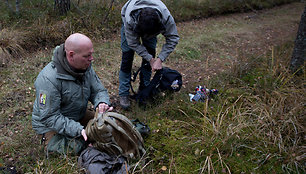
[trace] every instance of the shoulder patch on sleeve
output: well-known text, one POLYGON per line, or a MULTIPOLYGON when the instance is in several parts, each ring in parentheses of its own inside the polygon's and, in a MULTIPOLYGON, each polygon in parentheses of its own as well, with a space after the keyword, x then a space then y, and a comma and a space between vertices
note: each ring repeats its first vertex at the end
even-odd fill
POLYGON ((39 96, 39 105, 41 108, 45 108, 45 107, 47 103, 47 97, 48 97, 46 92, 42 91, 40 91, 39 96))

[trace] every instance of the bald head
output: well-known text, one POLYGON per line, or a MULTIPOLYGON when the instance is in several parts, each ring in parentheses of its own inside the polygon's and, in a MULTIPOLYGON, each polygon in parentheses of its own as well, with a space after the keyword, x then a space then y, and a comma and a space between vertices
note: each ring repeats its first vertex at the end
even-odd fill
POLYGON ((75 33, 71 35, 66 39, 65 44, 65 51, 67 52, 72 51, 77 52, 79 51, 81 47, 88 46, 92 46, 92 42, 91 41, 88 37, 83 34, 77 33, 75 33))
POLYGON ((71 35, 66 39, 65 44, 65 50, 67 59, 69 63, 73 68, 81 70, 86 70, 90 65, 93 60, 93 55, 92 57, 93 51, 93 45, 91 41, 88 37, 83 34, 77 33, 71 35))

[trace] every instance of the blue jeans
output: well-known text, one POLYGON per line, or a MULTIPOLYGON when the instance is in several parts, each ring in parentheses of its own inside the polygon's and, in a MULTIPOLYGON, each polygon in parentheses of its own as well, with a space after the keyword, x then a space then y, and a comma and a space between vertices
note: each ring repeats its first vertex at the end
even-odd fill
MULTIPOLYGON (((130 85, 131 79, 131 73, 134 56, 135 51, 130 48, 127 43, 124 30, 124 26, 122 24, 121 33, 121 40, 122 58, 121 65, 119 73, 119 96, 128 96, 129 94, 130 85)), ((150 64, 147 60, 143 59, 142 60, 142 68, 140 72, 140 84, 139 88, 143 88, 148 85, 149 85, 151 76, 151 68, 150 64)), ((142 39, 142 43, 146 48, 150 55, 151 54, 155 58, 156 50, 157 39, 158 38, 154 37, 153 38, 146 40, 147 39, 142 39)))

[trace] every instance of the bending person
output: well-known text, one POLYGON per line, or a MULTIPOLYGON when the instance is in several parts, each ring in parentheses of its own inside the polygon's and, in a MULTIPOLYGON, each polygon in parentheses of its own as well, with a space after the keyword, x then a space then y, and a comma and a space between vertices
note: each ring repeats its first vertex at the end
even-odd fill
POLYGON ((162 68, 162 64, 177 45, 179 38, 175 22, 169 11, 162 1, 158 0, 129 0, 123 7, 121 12, 123 24, 121 31, 121 40, 122 58, 119 76, 119 98, 121 107, 125 109, 130 108, 129 94, 131 74, 132 65, 134 57, 134 52, 135 52, 142 57, 142 68, 140 74, 140 80, 139 91, 148 85, 149 85, 152 71, 160 70, 162 68), (156 51, 157 37, 161 33, 165 38, 166 42, 165 42, 159 55, 155 58, 156 51))

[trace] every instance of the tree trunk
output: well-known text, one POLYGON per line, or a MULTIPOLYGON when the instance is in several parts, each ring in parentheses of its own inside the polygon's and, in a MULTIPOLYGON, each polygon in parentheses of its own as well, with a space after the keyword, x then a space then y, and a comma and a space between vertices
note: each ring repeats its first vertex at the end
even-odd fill
POLYGON ((9 10, 13 12, 13 10, 11 4, 7 1, 9 0, 5 0, 5 3, 9 9, 9 10))
POLYGON ((297 35, 295 42, 294 48, 292 56, 290 63, 290 69, 292 73, 296 73, 301 74, 303 71, 304 62, 306 58, 306 6, 304 9, 303 15, 302 13, 301 19, 298 30, 297 35))
POLYGON ((20 0, 16 0, 16 14, 19 15, 20 7, 20 0))
POLYGON ((60 14, 58 15, 63 15, 67 14, 67 13, 70 9, 70 0, 55 0, 55 2, 54 6, 55 10, 60 14))

